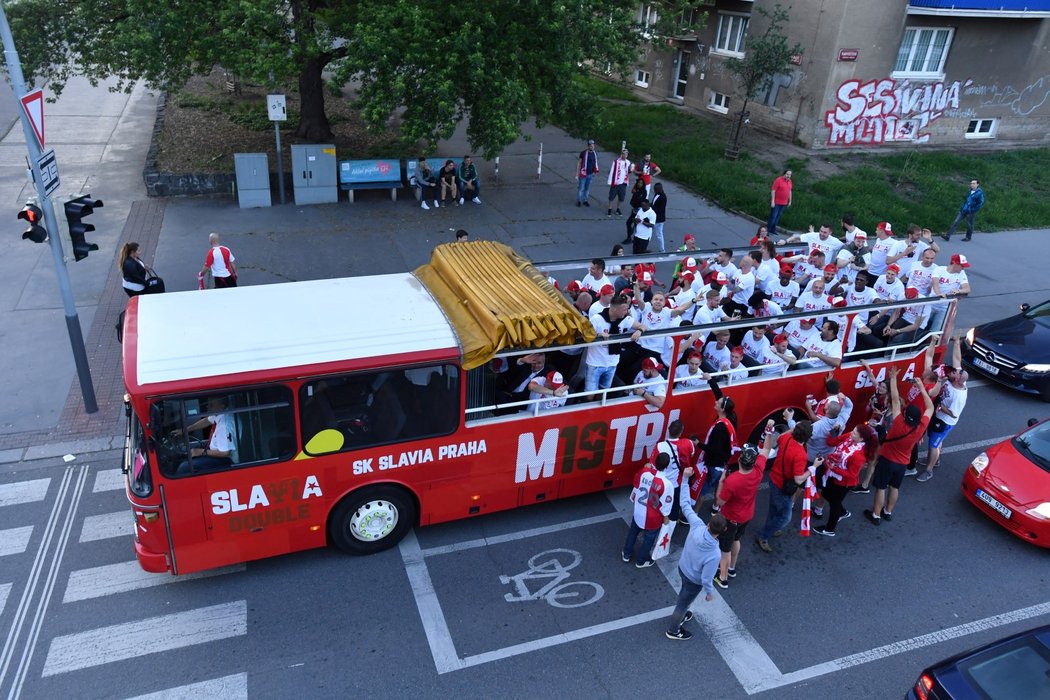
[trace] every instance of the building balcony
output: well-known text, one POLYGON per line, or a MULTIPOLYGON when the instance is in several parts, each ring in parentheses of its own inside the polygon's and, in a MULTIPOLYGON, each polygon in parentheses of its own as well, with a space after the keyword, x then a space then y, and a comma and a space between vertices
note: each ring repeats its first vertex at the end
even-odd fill
POLYGON ((1000 18, 1041 18, 1050 17, 1050 0, 909 0, 907 11, 908 15, 928 15, 939 16, 1000 18))

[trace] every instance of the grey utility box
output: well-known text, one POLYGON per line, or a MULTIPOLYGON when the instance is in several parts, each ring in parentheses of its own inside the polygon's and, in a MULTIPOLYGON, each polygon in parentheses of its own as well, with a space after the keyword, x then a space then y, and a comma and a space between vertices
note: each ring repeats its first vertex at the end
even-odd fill
POLYGON ((294 195, 296 204, 334 203, 338 201, 338 186, 336 152, 334 144, 300 144, 291 146, 294 195))
POLYGON ((239 208, 266 207, 271 207, 272 201, 267 153, 234 153, 239 208))

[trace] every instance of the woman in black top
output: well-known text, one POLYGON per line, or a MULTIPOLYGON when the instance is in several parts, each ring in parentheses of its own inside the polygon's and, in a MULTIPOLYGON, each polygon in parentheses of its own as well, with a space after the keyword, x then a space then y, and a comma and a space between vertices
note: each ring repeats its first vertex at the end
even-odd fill
MULTIPOLYGON (((701 503, 707 494, 713 492, 717 493, 717 488, 720 484, 721 477, 734 453, 734 447, 736 443, 735 434, 737 426, 737 418, 733 399, 723 394, 715 378, 707 376, 708 382, 715 397, 715 407, 716 419, 709 430, 704 442, 699 446, 702 451, 702 458, 708 470, 708 476, 703 486, 699 499, 701 503)), ((717 498, 712 508, 713 512, 717 512, 717 498)))
POLYGON ((123 280, 122 287, 129 298, 143 293, 146 288, 146 279, 148 268, 139 258, 139 244, 135 242, 128 242, 123 246, 119 259, 119 266, 121 270, 123 280))
POLYGON ((636 224, 635 217, 641 207, 641 203, 646 199, 646 185, 640 177, 635 184, 631 193, 630 204, 632 208, 631 213, 627 218, 626 225, 627 238, 622 243, 626 245, 632 241, 636 224))

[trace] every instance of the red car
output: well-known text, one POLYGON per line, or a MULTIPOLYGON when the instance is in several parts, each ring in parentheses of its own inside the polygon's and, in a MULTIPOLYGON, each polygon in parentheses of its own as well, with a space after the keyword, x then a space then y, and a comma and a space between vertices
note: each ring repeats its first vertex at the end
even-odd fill
POLYGON ((1050 419, 1041 422, 1031 421, 1027 429, 979 454, 968 467, 962 482, 962 490, 965 497, 986 515, 1018 537, 1041 547, 1050 548, 1050 419))

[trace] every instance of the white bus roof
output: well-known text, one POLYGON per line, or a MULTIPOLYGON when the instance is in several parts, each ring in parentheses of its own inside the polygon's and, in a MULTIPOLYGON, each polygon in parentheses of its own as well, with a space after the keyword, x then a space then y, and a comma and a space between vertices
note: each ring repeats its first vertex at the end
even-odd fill
POLYGON ((393 274, 138 296, 135 367, 138 386, 265 370, 442 350, 458 356, 459 344, 454 330, 430 292, 410 273, 393 274))

